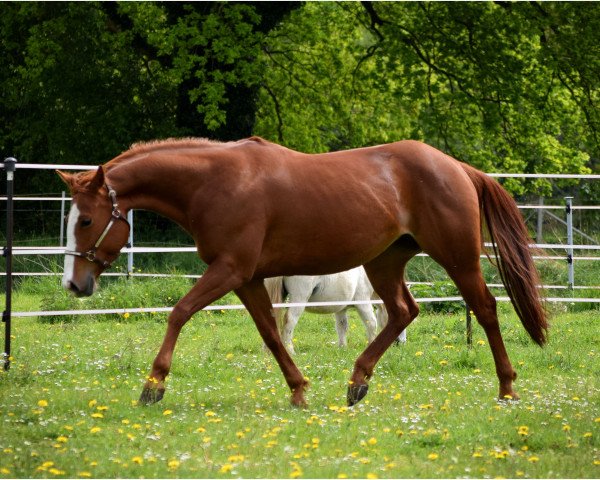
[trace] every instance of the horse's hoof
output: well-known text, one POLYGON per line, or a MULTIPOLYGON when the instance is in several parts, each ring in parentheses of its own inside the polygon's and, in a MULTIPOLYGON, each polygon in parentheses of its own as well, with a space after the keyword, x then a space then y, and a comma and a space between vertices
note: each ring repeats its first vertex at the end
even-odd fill
POLYGON ((160 388, 151 388, 145 387, 142 392, 140 396, 139 403, 145 405, 150 405, 159 402, 163 398, 165 390, 164 388, 158 389, 160 388))
POLYGON ((367 384, 357 385, 352 384, 348 386, 347 397, 347 402, 348 406, 353 406, 365 397, 367 393, 369 388, 367 384))

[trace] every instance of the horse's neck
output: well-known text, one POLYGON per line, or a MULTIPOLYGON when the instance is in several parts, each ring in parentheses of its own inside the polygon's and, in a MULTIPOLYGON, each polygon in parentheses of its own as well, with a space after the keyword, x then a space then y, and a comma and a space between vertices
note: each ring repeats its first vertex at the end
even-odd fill
MULTIPOLYGON (((117 165, 108 172, 108 180, 119 196, 119 204, 123 210, 137 209, 153 211, 172 220, 187 229, 187 219, 186 212, 189 199, 192 193, 190 189, 190 172, 184 168, 173 168, 173 164, 162 164, 158 162, 145 162, 141 159, 127 164, 117 165)), ((194 176, 194 179, 202 177, 194 176)))

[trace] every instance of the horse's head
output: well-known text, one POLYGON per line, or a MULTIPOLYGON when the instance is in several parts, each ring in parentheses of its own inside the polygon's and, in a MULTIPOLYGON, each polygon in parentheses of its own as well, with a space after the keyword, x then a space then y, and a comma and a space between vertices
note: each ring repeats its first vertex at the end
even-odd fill
POLYGON ((118 207, 116 193, 105 181, 103 169, 99 167, 95 174, 87 172, 73 175, 57 171, 62 180, 68 185, 72 196, 72 205, 68 216, 67 231, 67 244, 65 254, 64 272, 62 284, 65 289, 69 290, 79 297, 92 295, 96 288, 96 279, 118 256, 121 249, 127 242, 130 228, 126 218, 118 207))

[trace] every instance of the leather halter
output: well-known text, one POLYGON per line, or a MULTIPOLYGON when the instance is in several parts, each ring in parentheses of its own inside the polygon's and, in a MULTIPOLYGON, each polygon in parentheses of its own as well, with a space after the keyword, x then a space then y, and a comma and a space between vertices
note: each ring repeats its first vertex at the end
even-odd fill
POLYGON ((86 252, 82 252, 69 250, 65 250, 65 255, 70 255, 83 258, 93 263, 98 263, 105 269, 111 267, 111 262, 99 258, 96 254, 98 248, 118 218, 125 221, 130 229, 130 225, 125 216, 123 216, 118 207, 116 192, 109 184, 106 185, 112 205, 111 217, 107 225, 92 248, 86 252))

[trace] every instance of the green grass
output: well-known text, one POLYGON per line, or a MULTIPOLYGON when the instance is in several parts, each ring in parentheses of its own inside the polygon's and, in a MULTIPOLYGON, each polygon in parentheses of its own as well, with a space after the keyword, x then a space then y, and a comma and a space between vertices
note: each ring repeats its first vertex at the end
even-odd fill
MULTIPOLYGON (((354 313, 351 318, 348 349, 337 348, 333 318, 305 314, 296 330, 296 363, 312 383, 307 395, 308 409, 291 408, 288 389, 276 363, 263 349, 259 336, 245 311, 198 313, 186 326, 179 341, 164 401, 149 407, 138 406, 136 401, 164 333, 164 316, 88 317, 67 323, 48 323, 33 319, 14 319, 13 364, 8 373, 0 373, 0 477, 36 478, 195 477, 222 478, 252 477, 353 478, 441 477, 580 478, 600 477, 600 326, 597 311, 555 316, 549 345, 542 350, 529 341, 517 319, 503 310, 501 325, 511 359, 520 376, 515 385, 523 400, 505 405, 496 401, 497 385, 491 354, 481 328, 475 326, 473 349, 465 346, 463 315, 421 315, 409 329, 407 345, 390 348, 376 368, 367 398, 354 408, 345 408, 346 385, 356 358, 365 346, 364 330, 354 313)), ((16 294, 17 309, 24 309, 20 301, 41 302, 38 296, 16 294)))

